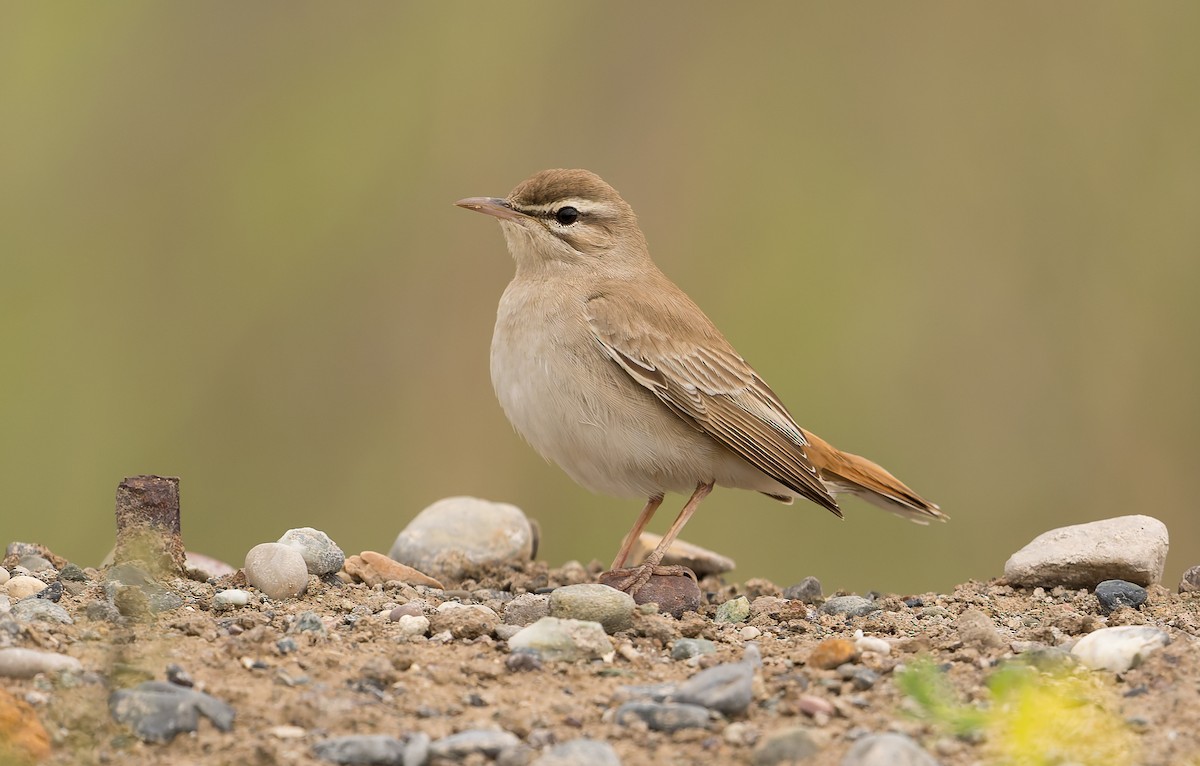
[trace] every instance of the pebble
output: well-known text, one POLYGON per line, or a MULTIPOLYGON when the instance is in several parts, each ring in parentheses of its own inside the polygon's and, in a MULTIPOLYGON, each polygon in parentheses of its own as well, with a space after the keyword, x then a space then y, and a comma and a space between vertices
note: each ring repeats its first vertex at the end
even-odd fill
POLYGON ((146 742, 167 743, 180 733, 197 731, 200 714, 206 717, 220 730, 226 732, 232 729, 235 712, 230 705, 205 693, 164 682, 148 681, 133 688, 114 691, 109 698, 110 713, 116 721, 130 726, 138 738, 146 742))
POLYGON ((856 631, 855 636, 855 646, 861 652, 872 652, 884 656, 891 654, 891 644, 886 640, 881 638, 863 635, 861 631, 856 631))
POLYGON ((805 714, 811 717, 815 717, 819 715, 832 717, 836 713, 836 708, 826 699, 818 696, 807 694, 799 696, 796 703, 797 708, 805 714))
POLYGON ((937 766, 938 761, 907 735, 897 733, 870 734, 858 740, 842 759, 841 766, 937 766))
POLYGON ((424 605, 421 601, 408 601, 410 602, 396 606, 389 611, 388 616, 389 621, 397 621, 403 616, 424 616, 425 612, 424 605))
POLYGON ((510 672, 528 672, 542 669, 543 665, 541 660, 536 651, 528 650, 513 651, 505 660, 505 667, 510 672))
MULTIPOLYGON (((716 575, 731 571, 736 568, 735 560, 697 545, 676 539, 668 549, 661 563, 666 566, 679 565, 691 569, 697 576, 716 575)), ((629 561, 629 566, 635 566, 643 562, 662 540, 660 535, 643 531, 633 547, 629 561)))
POLYGON ((607 633, 611 634, 631 628, 633 620, 633 615, 636 605, 633 597, 626 593, 602 584, 577 584, 558 588, 551 593, 549 599, 550 616, 561 618, 601 623, 607 633))
POLYGON ((1146 589, 1136 584, 1122 580, 1104 580, 1095 587, 1095 595, 1104 614, 1108 614, 1121 607, 1139 608, 1147 601, 1148 593, 1146 589))
POLYGON ((807 576, 799 583, 785 588, 783 595, 784 599, 797 600, 807 604, 814 604, 820 601, 822 597, 822 587, 818 578, 811 576, 807 576))
POLYGON ((307 736, 307 730, 303 727, 292 725, 277 725, 271 727, 266 730, 267 734, 280 740, 300 739, 307 736))
POLYGON ((52 673, 61 671, 76 672, 83 670, 79 660, 64 654, 40 650, 14 647, 0 649, 0 676, 12 678, 31 678, 40 673, 52 673))
POLYGON ((634 721, 643 721, 651 730, 669 732, 692 728, 707 728, 710 718, 708 709, 700 705, 676 703, 638 702, 627 702, 617 708, 613 721, 620 725, 627 725, 634 721))
POLYGON ((5 593, 14 599, 18 600, 30 597, 39 593, 47 587, 47 584, 37 578, 26 575, 18 575, 8 580, 4 586, 5 593))
POLYGON ((346 559, 344 563, 345 572, 355 579, 360 581, 371 587, 392 582, 398 582, 413 585, 419 585, 444 590, 443 583, 414 568, 396 561, 382 554, 372 551, 364 551, 346 559))
POLYGON ((550 616, 550 596, 543 594, 524 593, 507 602, 504 607, 504 622, 508 624, 524 626, 534 623, 544 617, 550 616))
POLYGON ((418 731, 408 736, 403 757, 402 766, 426 766, 429 759, 429 750, 432 740, 428 734, 418 731))
POLYGON ((526 627, 508 640, 509 650, 534 650, 543 661, 573 661, 581 659, 598 659, 613 652, 613 647, 602 626, 598 623, 546 617, 526 627))
POLYGON ((722 738, 725 743, 737 747, 744 747, 753 745, 758 739, 759 733, 757 729, 750 723, 743 721, 736 721, 728 724, 722 731, 722 738))
POLYGON ((750 611, 750 602, 746 597, 742 596, 722 603, 717 609, 714 621, 718 623, 738 623, 743 622, 749 617, 750 611))
POLYGON ((1168 644, 1170 640, 1169 635, 1160 629, 1148 626, 1119 626, 1099 629, 1081 638, 1070 651, 1084 664, 1093 669, 1121 673, 1138 666, 1150 653, 1168 644))
POLYGON ((18 565, 29 571, 53 570, 54 566, 51 562, 42 556, 37 554, 26 554, 21 556, 18 565))
POLYGON ((1003 647, 1007 645, 989 617, 980 610, 971 608, 966 610, 955 620, 955 627, 959 634, 959 638, 965 646, 983 650, 1003 647))
POLYGON ((844 615, 850 617, 860 617, 880 610, 880 606, 871 600, 860 596, 850 595, 833 597, 825 601, 819 611, 824 614, 835 615, 844 615))
POLYGON ((837 668, 838 672, 844 680, 849 681, 854 688, 859 691, 864 691, 874 686, 880 678, 879 674, 875 671, 866 667, 850 664, 845 664, 837 668))
POLYGON ((533 762, 532 766, 621 766, 621 760, 608 742, 582 738, 555 745, 533 762))
POLYGON ((73 624, 73 620, 65 609, 61 605, 45 599, 35 598, 30 598, 16 602, 12 607, 10 613, 14 619, 25 622, 39 621, 44 622, 51 622, 63 624, 73 624))
POLYGON ((317 613, 312 611, 304 611, 296 615, 292 623, 288 628, 288 633, 293 634, 307 632, 323 635, 327 633, 325 623, 317 613))
POLYGON ((245 606, 249 604, 253 594, 245 590, 235 588, 225 590, 218 593, 213 597, 213 606, 217 609, 229 609, 235 607, 245 606))
POLYGON ((492 502, 470 497, 452 497, 438 501, 421 511, 397 537, 389 553, 391 558, 437 578, 461 579, 467 568, 475 566, 525 562, 532 558, 534 543, 533 528, 523 512, 514 505, 492 502))
POLYGON ((1094 522, 1057 528, 1042 534, 1011 556, 1005 565, 1004 578, 1010 585, 1026 587, 1060 585, 1067 588, 1093 588, 1103 580, 1123 579, 1146 587, 1161 580, 1169 543, 1168 529, 1159 520, 1143 515, 1130 515, 1094 522))
POLYGON ((435 634, 448 630, 455 639, 471 639, 490 634, 500 621, 499 616, 489 607, 476 604, 463 604, 456 602, 445 602, 439 606, 434 614, 428 620, 431 632, 435 634))
POLYGON ((762 630, 755 626, 748 626, 741 629, 738 633, 739 637, 744 641, 750 641, 759 638, 762 634, 762 630))
POLYGON ((799 762, 819 752, 820 747, 807 727, 791 727, 768 733, 752 751, 751 758, 752 766, 780 766, 799 762))
POLYGON ((476 729, 459 732, 434 741, 429 746, 430 757, 459 761, 475 753, 479 753, 494 759, 504 750, 515 747, 520 744, 520 740, 513 734, 507 731, 476 729))
POLYGON ((50 585, 35 595, 38 598, 49 600, 53 602, 58 602, 63 594, 64 588, 62 581, 56 581, 49 584, 50 585))
MULTIPOLYGON (((696 580, 686 575, 652 575, 648 581, 634 596, 636 603, 640 605, 657 604, 659 612, 670 615, 678 619, 686 612, 698 611, 702 602, 702 595, 696 580)), ((600 576, 600 581, 604 583, 609 572, 600 576)))
POLYGON ((308 588, 308 569, 302 555, 294 548, 278 543, 264 543, 256 546, 247 553, 245 563, 245 572, 247 583, 272 599, 279 600, 301 596, 308 588))
POLYGON ((327 534, 322 531, 309 527, 288 529, 279 539, 279 543, 296 549, 302 555, 309 573, 318 576, 334 573, 341 569, 345 559, 345 554, 327 534))
POLYGON ((676 640, 672 646, 670 655, 673 660, 686 660, 694 657, 716 653, 716 646, 713 641, 705 639, 683 638, 676 640))
POLYGON ((807 665, 821 669, 833 669, 847 663, 855 661, 858 657, 858 650, 854 642, 839 638, 823 639, 812 651, 807 660, 807 665))
POLYGON ((10 574, 8 570, 4 567, 0 567, 0 585, 4 585, 8 582, 10 578, 10 574))
POLYGON ((1178 593, 1193 592, 1200 591, 1200 565, 1188 568, 1183 574, 1178 589, 1178 593))
POLYGON ((427 635, 430 631, 431 625, 431 621, 423 615, 407 615, 401 615, 397 622, 395 630, 398 636, 405 639, 411 639, 427 635))
POLYGON ((313 751, 316 756, 324 760, 339 764, 353 765, 366 764, 392 764, 399 766, 404 763, 405 743, 398 739, 387 735, 350 735, 327 739, 313 745, 313 751))
POLYGON ((719 712, 728 716, 740 715, 748 709, 753 700, 753 687, 754 671, 751 665, 744 663, 725 663, 700 671, 678 686, 671 696, 672 701, 698 705, 719 712))

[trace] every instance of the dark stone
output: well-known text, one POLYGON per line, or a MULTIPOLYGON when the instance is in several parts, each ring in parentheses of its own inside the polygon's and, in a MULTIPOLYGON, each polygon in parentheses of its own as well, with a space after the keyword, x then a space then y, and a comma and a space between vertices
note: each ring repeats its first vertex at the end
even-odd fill
POLYGON ((783 597, 787 599, 800 601, 804 603, 811 604, 819 602, 822 598, 822 587, 820 582, 816 577, 808 576, 803 579, 800 583, 790 586, 784 590, 783 597))
POLYGON ((709 720, 708 709, 698 705, 674 703, 639 702, 627 702, 617 709, 614 719, 618 725, 627 725, 634 720, 641 720, 651 729, 656 731, 671 732, 689 728, 707 728, 709 720))
POLYGON ((89 579, 81 567, 73 563, 68 563, 59 573, 59 580, 83 582, 89 579))
POLYGON ((63 594, 63 583, 56 580, 34 597, 48 600, 52 602, 58 602, 63 594))
POLYGON ((1106 580, 1099 583, 1094 591, 1103 613, 1108 614, 1121 607, 1126 606, 1133 608, 1140 608, 1147 600, 1148 594, 1146 589, 1133 583, 1122 580, 1106 580))
POLYGON ((199 715, 206 716, 220 731, 231 731, 236 712, 229 704, 207 694, 166 682, 148 681, 133 688, 114 691, 109 698, 109 709, 114 719, 131 727, 138 738, 146 742, 167 743, 180 733, 197 731, 199 715))
POLYGON ((745 663, 728 663, 715 666, 699 672, 680 685, 671 697, 674 701, 698 705, 730 716, 743 714, 753 701, 753 683, 754 671, 752 665, 745 663))
MULTIPOLYGON (((701 592, 695 578, 684 574, 678 575, 652 575, 645 585, 633 595, 636 604, 658 603, 659 611, 664 614, 670 614, 678 619, 685 612, 698 610, 702 602, 701 592)), ((614 573, 606 572, 599 576, 599 583, 611 586, 624 576, 607 577, 614 573)))
POLYGON ((880 606, 869 599, 858 596, 849 595, 830 598, 819 608, 821 613, 833 615, 844 615, 850 617, 860 617, 880 610, 880 606))

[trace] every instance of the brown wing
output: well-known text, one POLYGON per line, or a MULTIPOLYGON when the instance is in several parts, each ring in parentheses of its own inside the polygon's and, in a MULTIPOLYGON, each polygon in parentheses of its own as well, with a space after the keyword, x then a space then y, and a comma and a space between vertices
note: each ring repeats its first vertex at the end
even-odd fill
POLYGON ((637 382, 656 395, 668 408, 770 477, 841 517, 841 512, 806 453, 809 443, 778 398, 686 295, 664 279, 648 301, 636 303, 618 293, 597 292, 587 299, 585 314, 596 339, 606 354, 637 382))

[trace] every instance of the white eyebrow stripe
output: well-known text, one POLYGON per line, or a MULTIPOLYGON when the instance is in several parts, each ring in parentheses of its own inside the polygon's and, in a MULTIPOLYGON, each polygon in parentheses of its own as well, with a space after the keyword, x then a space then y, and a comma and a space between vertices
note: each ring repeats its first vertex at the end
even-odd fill
POLYGON ((535 205, 520 205, 521 211, 532 215, 546 215, 556 212, 563 207, 574 207, 583 214, 597 214, 608 215, 614 213, 614 207, 610 204, 587 199, 571 197, 555 201, 551 203, 535 205))

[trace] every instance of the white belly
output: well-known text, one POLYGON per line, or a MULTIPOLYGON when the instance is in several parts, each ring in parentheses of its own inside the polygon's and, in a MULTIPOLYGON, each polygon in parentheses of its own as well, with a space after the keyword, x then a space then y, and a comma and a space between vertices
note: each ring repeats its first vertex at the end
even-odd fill
POLYGON ((511 284, 501 302, 491 348, 491 375, 496 394, 508 419, 541 456, 561 467, 573 480, 591 491, 614 496, 644 498, 667 492, 690 493, 698 483, 707 482, 786 495, 793 493, 731 453, 666 408, 652 393, 640 386, 604 354, 583 319, 583 307, 571 305, 571 297, 537 295, 511 284))

